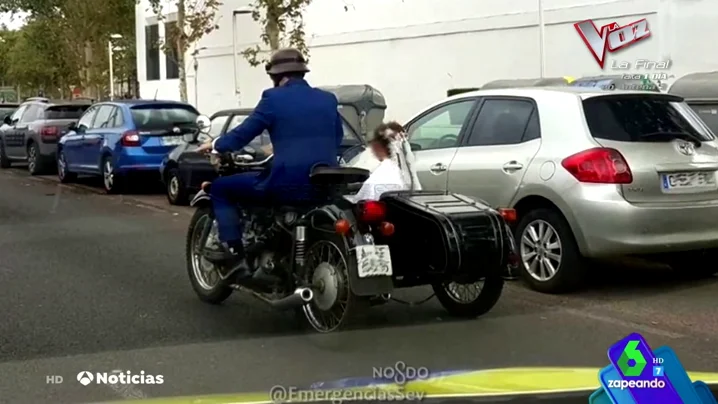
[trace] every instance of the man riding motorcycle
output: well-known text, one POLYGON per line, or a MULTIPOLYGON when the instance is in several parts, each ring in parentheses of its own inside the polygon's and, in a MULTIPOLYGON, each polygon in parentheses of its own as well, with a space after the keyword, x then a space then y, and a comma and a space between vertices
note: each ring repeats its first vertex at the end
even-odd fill
POLYGON ((214 181, 209 192, 218 224, 219 238, 222 243, 208 258, 216 263, 222 262, 228 270, 225 276, 235 275, 238 282, 251 279, 254 272, 245 253, 242 239, 243 231, 240 210, 248 205, 260 206, 268 203, 291 204, 311 196, 305 190, 310 189, 309 176, 312 168, 318 165, 336 166, 343 130, 337 99, 333 94, 311 87, 304 79, 305 73, 309 72, 305 58, 297 49, 287 48, 276 51, 265 67, 275 87, 263 92, 261 99, 252 113, 239 126, 211 142, 200 146, 199 152, 208 152, 213 149, 220 153, 240 151, 265 130, 269 132, 274 154, 271 168, 261 173, 248 172, 219 178, 214 181))

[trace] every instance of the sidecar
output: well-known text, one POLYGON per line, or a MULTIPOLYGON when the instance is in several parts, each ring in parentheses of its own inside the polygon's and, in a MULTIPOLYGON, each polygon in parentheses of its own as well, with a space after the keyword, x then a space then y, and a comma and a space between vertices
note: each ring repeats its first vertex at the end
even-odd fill
POLYGON ((499 212, 481 201, 459 194, 428 191, 412 192, 385 192, 380 201, 385 212, 384 222, 372 231, 373 245, 389 247, 391 262, 391 280, 384 276, 383 282, 370 277, 354 279, 356 289, 362 289, 361 283, 367 287, 382 288, 385 295, 394 289, 430 285, 443 306, 452 314, 473 317, 486 313, 494 306, 501 294, 505 277, 510 276, 509 269, 517 262, 516 250, 513 237, 506 220, 514 212, 499 212), (466 290, 476 288, 476 293, 469 297, 459 297, 459 290, 466 290))

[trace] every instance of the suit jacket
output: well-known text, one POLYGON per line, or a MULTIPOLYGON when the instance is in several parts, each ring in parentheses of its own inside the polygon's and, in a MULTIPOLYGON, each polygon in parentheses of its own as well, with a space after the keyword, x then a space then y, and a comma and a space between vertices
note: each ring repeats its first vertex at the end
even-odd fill
POLYGON ((312 87, 304 80, 293 79, 283 86, 265 90, 253 113, 238 126, 215 141, 214 148, 221 153, 239 150, 264 131, 268 131, 273 147, 274 155, 270 171, 265 175, 261 176, 256 186, 279 192, 283 194, 293 188, 303 188, 309 185, 309 175, 313 166, 320 164, 336 166, 339 149, 343 136, 342 122, 338 109, 338 101, 333 94, 312 87))

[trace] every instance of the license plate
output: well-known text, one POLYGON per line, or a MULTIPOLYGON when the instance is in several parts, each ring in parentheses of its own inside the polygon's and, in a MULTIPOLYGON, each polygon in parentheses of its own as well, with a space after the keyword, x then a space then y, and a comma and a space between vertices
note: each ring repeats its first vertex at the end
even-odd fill
POLYGON ((161 140, 162 145, 167 146, 174 146, 182 144, 183 140, 184 139, 180 136, 165 136, 167 137, 162 137, 161 140))
POLYGON ((380 276, 391 276, 393 273, 389 246, 381 245, 366 245, 356 247, 358 266, 358 276, 361 278, 380 276))
POLYGON ((664 191, 689 191, 714 190, 718 188, 716 184, 716 173, 712 171, 708 172, 702 171, 700 172, 688 172, 680 173, 662 174, 662 187, 664 191))

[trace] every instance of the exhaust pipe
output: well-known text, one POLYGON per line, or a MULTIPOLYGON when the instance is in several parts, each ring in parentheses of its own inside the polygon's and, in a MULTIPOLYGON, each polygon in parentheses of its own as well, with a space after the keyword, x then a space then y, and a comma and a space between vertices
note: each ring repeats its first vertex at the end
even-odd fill
POLYGON ((271 299, 264 295, 247 288, 238 285, 237 288, 238 289, 248 292, 256 298, 279 310, 286 310, 301 306, 312 301, 314 297, 313 292, 310 288, 304 287, 299 287, 290 295, 278 300, 271 299))

